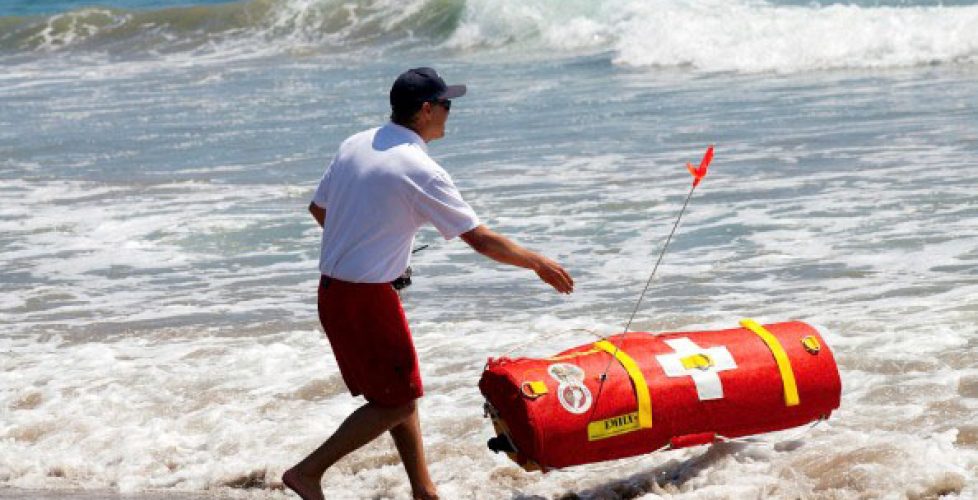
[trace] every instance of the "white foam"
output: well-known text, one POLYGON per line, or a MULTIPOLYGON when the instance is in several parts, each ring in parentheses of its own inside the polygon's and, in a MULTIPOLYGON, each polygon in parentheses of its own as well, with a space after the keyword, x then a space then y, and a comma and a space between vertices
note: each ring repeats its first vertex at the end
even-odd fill
POLYGON ((978 32, 972 28, 978 24, 978 7, 870 8, 851 5, 833 5, 822 7, 780 7, 754 2, 698 1, 687 2, 631 2, 627 7, 630 13, 622 28, 623 34, 616 44, 616 63, 631 66, 666 66, 687 65, 708 71, 764 71, 793 72, 817 69, 897 67, 939 63, 974 62, 978 56, 978 32))
POLYGON ((62 49, 91 39, 105 30, 111 30, 121 27, 131 20, 131 16, 114 12, 106 9, 92 8, 85 8, 79 10, 54 15, 47 18, 43 28, 26 40, 27 45, 37 47, 37 50, 50 52, 62 49))
MULTIPOLYGON (((3 340, 0 350, 9 354, 0 360, 1 404, 6 410, 0 429, 0 476, 7 485, 19 487, 115 487, 126 493, 149 488, 218 489, 253 474, 272 482, 283 469, 319 443, 357 403, 346 395, 324 339, 316 331, 294 331, 255 339, 212 336, 202 332, 191 337, 178 336, 159 343, 133 337, 100 344, 3 340)), ((489 497, 514 489, 524 495, 556 496, 570 490, 596 495, 629 487, 643 498, 666 494, 679 498, 733 498, 743 496, 817 495, 826 491, 842 497, 898 491, 910 496, 944 488, 962 493, 978 455, 954 447, 955 431, 915 437, 895 431, 867 431, 850 425, 889 408, 856 404, 851 391, 842 415, 808 434, 808 442, 789 444, 784 452, 771 447, 795 433, 775 433, 755 445, 703 448, 663 453, 617 463, 571 469, 545 475, 520 473, 504 458, 488 453, 481 444, 491 427, 481 416, 479 397, 471 387, 487 355, 531 337, 570 326, 557 318, 545 318, 516 328, 484 322, 418 324, 419 350, 429 395, 421 404, 433 476, 445 495, 455 492, 489 497)), ((387 440, 381 439, 340 462, 325 478, 329 497, 407 494, 407 482, 387 440)), ((585 341, 586 337, 561 339, 568 343, 585 341)))
MULTIPOLYGON (((254 295, 253 285, 265 279, 294 280, 303 290, 315 265, 309 258, 266 264, 260 273, 252 275, 250 266, 229 266, 225 261, 231 251, 236 259, 280 257, 283 253, 274 249, 246 251, 242 248, 225 248, 224 238, 241 239, 244 246, 255 221, 239 210, 245 205, 286 194, 280 187, 240 186, 230 190, 225 187, 193 182, 158 185, 150 188, 108 186, 92 182, 11 181, 0 192, 0 231, 18 236, 15 244, 3 250, 2 257, 5 267, 29 272, 39 285, 8 296, 4 294, 1 301, 9 313, 11 333, 61 322, 64 316, 97 314, 99 323, 148 321, 194 315, 253 311, 281 306, 280 299, 296 292, 283 289, 262 297, 254 295), (208 280, 200 280, 200 270, 211 268, 208 280), (253 290, 245 296, 234 292, 242 286, 253 290), (183 294, 174 294, 173 287, 183 287, 183 294)), ((296 212, 273 224, 282 224, 303 214, 296 212)), ((296 310, 308 314, 309 305, 302 305, 296 310)))
POLYGON ((708 71, 787 72, 843 68, 887 68, 939 63, 974 63, 978 58, 978 6, 897 8, 848 5, 778 6, 751 0, 640 1, 636 0, 611 0, 600 2, 496 1, 468 1, 463 21, 444 45, 457 49, 518 46, 525 50, 554 50, 567 53, 612 48, 616 64, 635 67, 686 66, 708 71))
POLYGON ((454 49, 469 49, 515 45, 532 48, 542 42, 545 47, 568 51, 580 49, 591 49, 605 46, 613 39, 612 26, 606 22, 606 12, 614 2, 599 2, 575 1, 561 2, 533 1, 527 2, 505 1, 497 2, 476 0, 467 2, 462 21, 444 45, 454 49))

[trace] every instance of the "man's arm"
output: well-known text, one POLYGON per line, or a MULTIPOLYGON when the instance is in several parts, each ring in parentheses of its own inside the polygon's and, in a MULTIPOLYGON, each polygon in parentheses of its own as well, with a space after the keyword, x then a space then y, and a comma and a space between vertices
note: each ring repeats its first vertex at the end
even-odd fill
POLYGON ((558 263, 538 253, 528 250, 505 237, 489 229, 485 225, 480 225, 460 236, 463 240, 479 253, 498 262, 520 267, 531 269, 545 282, 561 293, 570 294, 573 290, 573 279, 558 263))
POLYGON ((317 222, 320 227, 324 227, 325 210, 314 203, 314 202, 309 204, 309 211, 317 222))

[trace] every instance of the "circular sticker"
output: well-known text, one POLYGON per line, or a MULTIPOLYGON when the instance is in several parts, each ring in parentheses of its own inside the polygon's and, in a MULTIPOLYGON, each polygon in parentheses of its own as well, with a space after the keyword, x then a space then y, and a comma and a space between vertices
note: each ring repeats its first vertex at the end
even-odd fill
POLYGON ((580 367, 567 363, 556 363, 548 367, 548 372, 559 384, 557 391, 558 400, 563 408, 573 414, 581 414, 588 410, 592 403, 592 396, 588 388, 584 385, 585 373, 580 367))
POLYGON ((548 372, 559 384, 575 384, 583 382, 585 377, 584 371, 579 367, 575 365, 566 363, 556 363, 548 366, 548 372))
POLYGON ((562 407, 569 412, 573 414, 580 414, 585 412, 591 407, 592 401, 592 397, 590 392, 587 387, 580 383, 570 384, 561 383, 558 388, 558 399, 562 407))

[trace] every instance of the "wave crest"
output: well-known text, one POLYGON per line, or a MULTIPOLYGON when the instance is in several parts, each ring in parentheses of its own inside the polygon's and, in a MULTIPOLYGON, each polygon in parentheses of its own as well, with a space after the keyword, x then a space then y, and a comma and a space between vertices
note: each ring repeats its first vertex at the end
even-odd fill
POLYGON ((268 49, 288 49, 297 46, 315 46, 325 49, 337 49, 397 45, 443 38, 453 30, 465 5, 463 0, 252 0, 235 3, 173 8, 151 11, 126 11, 114 9, 87 8, 45 17, 0 19, 0 50, 50 52, 78 50, 100 50, 115 54, 162 53, 206 49, 222 50, 232 46, 238 50, 249 46, 257 53, 267 53, 268 49))
POLYGON ((191 53, 263 55, 297 51, 326 53, 431 48, 457 53, 495 51, 503 55, 542 58, 606 50, 617 65, 633 67, 683 66, 709 71, 782 72, 843 68, 879 68, 934 64, 978 63, 978 6, 936 7, 862 7, 855 5, 780 5, 748 0, 250 0, 235 3, 165 9, 149 12, 91 8, 40 18, 0 18, 0 50, 20 53, 90 51, 139 56, 183 52, 191 53))

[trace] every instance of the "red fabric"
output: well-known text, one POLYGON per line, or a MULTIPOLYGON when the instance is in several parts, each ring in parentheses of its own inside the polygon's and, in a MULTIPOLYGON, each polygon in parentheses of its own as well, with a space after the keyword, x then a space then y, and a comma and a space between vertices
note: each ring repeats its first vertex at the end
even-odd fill
POLYGON ((780 373, 772 353, 760 337, 746 329, 661 334, 635 333, 608 338, 637 363, 649 387, 653 427, 593 441, 588 439, 587 424, 636 411, 637 402, 631 380, 618 361, 611 361, 606 382, 601 386, 599 375, 609 366, 610 355, 588 344, 565 351, 550 359, 491 359, 480 381, 480 388, 487 400, 498 412, 519 452, 514 459, 525 467, 531 459, 546 470, 649 453, 673 441, 682 446, 695 444, 710 434, 730 438, 790 428, 827 416, 840 405, 841 383, 837 366, 828 345, 815 329, 805 323, 791 322, 764 326, 779 340, 791 362, 800 400, 799 406, 786 406, 780 373), (687 337, 702 348, 725 347, 735 360, 738 368, 719 372, 724 394, 720 399, 700 400, 691 377, 668 377, 655 356, 675 352, 664 340, 687 337), (585 374, 583 382, 594 397, 594 403, 585 413, 573 414, 563 408, 557 399, 558 383, 547 371, 555 362, 576 365, 585 374), (523 397, 519 389, 525 381, 542 381, 548 386, 548 393, 534 399, 523 397), (821 348, 817 355, 808 353, 800 340, 811 335, 819 341, 821 348))
POLYGON ((670 439, 670 447, 673 449, 677 449, 694 446, 713 443, 717 436, 712 432, 703 432, 705 433, 693 434, 689 434, 681 436, 677 436, 670 439))
POLYGON ((708 167, 714 156, 714 147, 712 144, 707 150, 699 166, 695 168, 691 163, 687 163, 687 167, 689 171, 694 178, 693 187, 697 186, 704 177, 706 176, 708 167))
POLYGON ((423 389, 417 357, 410 330, 397 293, 390 284, 352 283, 325 277, 320 282, 318 294, 319 317, 331 345, 343 378, 352 395, 363 395, 368 401, 385 406, 400 406, 423 396, 423 389))

